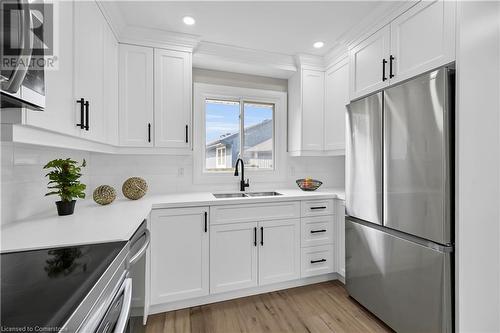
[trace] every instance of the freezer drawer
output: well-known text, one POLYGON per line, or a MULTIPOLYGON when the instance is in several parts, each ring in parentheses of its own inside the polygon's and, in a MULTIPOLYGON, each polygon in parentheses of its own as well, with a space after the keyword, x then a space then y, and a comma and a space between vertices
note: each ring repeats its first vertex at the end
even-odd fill
POLYGON ((347 215, 375 223, 382 224, 382 103, 383 97, 381 92, 354 102, 348 105, 346 121, 347 122, 346 153, 346 211, 347 215))
POLYGON ((346 218, 346 286, 349 294, 388 325, 398 332, 411 333, 433 333, 452 332, 452 281, 451 270, 452 254, 448 251, 452 248, 437 246, 433 249, 382 231, 384 227, 372 227, 369 223, 355 222, 346 218))
POLYGON ((453 72, 444 67, 388 89, 384 93, 384 201, 384 225, 388 227, 442 244, 452 243, 451 212, 450 205, 452 180, 451 165, 451 145, 452 114, 450 84, 450 77, 453 72))

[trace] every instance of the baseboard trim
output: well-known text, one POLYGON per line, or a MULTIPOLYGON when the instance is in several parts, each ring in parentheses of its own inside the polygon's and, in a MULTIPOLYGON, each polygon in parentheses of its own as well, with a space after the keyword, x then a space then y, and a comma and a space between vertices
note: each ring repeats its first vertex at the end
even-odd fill
POLYGON ((187 300, 178 301, 170 303, 154 305, 149 306, 149 315, 196 306, 197 306, 234 299, 244 297, 280 290, 303 286, 327 281, 343 279, 343 277, 336 273, 331 273, 322 275, 273 284, 240 290, 214 294, 187 300))

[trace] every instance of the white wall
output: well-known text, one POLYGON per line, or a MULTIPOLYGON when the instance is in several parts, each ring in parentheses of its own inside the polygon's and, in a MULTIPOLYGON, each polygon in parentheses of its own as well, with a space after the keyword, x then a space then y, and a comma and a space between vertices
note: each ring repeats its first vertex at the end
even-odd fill
MULTIPOLYGON (((45 164, 49 161, 56 158, 70 158, 80 161, 84 158, 88 161, 90 158, 90 154, 85 152, 24 145, 2 142, 1 147, 1 222, 2 224, 28 217, 45 210, 52 209, 56 209, 54 202, 60 200, 55 196, 45 197, 48 179, 44 177, 47 171, 42 169, 45 164)), ((90 184, 89 171, 89 167, 83 169, 82 183, 90 184)))
POLYGON ((283 79, 272 78, 260 76, 243 74, 220 71, 210 70, 197 68, 193 68, 193 82, 206 83, 212 84, 234 86, 246 88, 265 89, 279 91, 287 91, 288 81, 283 79))
POLYGON ((500 134, 500 10, 498 2, 459 2, 458 13, 459 24, 457 56, 457 172, 456 176, 457 184, 457 240, 456 244, 457 248, 457 331, 462 333, 477 332, 500 332, 500 134))

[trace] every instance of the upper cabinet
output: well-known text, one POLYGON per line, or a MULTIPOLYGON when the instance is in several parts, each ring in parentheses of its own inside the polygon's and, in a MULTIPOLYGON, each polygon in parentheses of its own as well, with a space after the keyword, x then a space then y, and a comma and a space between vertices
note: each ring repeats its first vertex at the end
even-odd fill
POLYGON ((455 36, 456 2, 452 1, 438 0, 440 1, 423 1, 411 8, 393 21, 390 23, 391 33, 391 50, 393 71, 392 74, 391 83, 405 80, 421 73, 451 62, 455 61, 455 36))
POLYGON ((401 81, 435 68, 455 61, 455 27, 456 1, 437 0, 435 1, 422 1, 415 5, 381 29, 349 50, 350 65, 350 99, 353 100, 381 89, 387 86, 401 81))
POLYGON ((121 146, 136 147, 153 147, 153 84, 154 80, 153 73, 153 48, 133 45, 120 44, 119 49, 119 67, 120 71, 119 82, 119 141, 121 146))
POLYGON ((192 85, 192 74, 191 53, 160 49, 155 49, 154 54, 155 59, 154 88, 154 116, 155 122, 154 127, 155 147, 179 148, 190 149, 190 144, 192 85))
POLYGON ((348 60, 344 57, 331 65, 326 70, 319 68, 301 67, 300 72, 289 79, 288 92, 289 96, 288 115, 288 151, 291 156, 325 156, 342 155, 345 151, 344 129, 345 125, 345 106, 348 102, 348 78, 348 60))
POLYGON ((389 83, 387 71, 388 67, 388 56, 390 52, 390 27, 386 26, 359 44, 351 50, 349 55, 350 61, 351 80, 350 81, 350 93, 351 99, 358 97, 379 89, 386 87, 389 83))

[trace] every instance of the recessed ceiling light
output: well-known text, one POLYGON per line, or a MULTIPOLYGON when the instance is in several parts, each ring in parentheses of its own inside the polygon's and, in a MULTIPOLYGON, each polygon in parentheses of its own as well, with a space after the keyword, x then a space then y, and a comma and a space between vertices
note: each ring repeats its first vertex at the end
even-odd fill
POLYGON ((313 46, 313 47, 318 49, 323 47, 324 46, 324 42, 320 41, 318 41, 314 43, 313 46))
POLYGON ((195 20, 194 18, 189 16, 185 16, 184 18, 183 16, 183 22, 187 25, 193 25, 195 24, 195 20))

